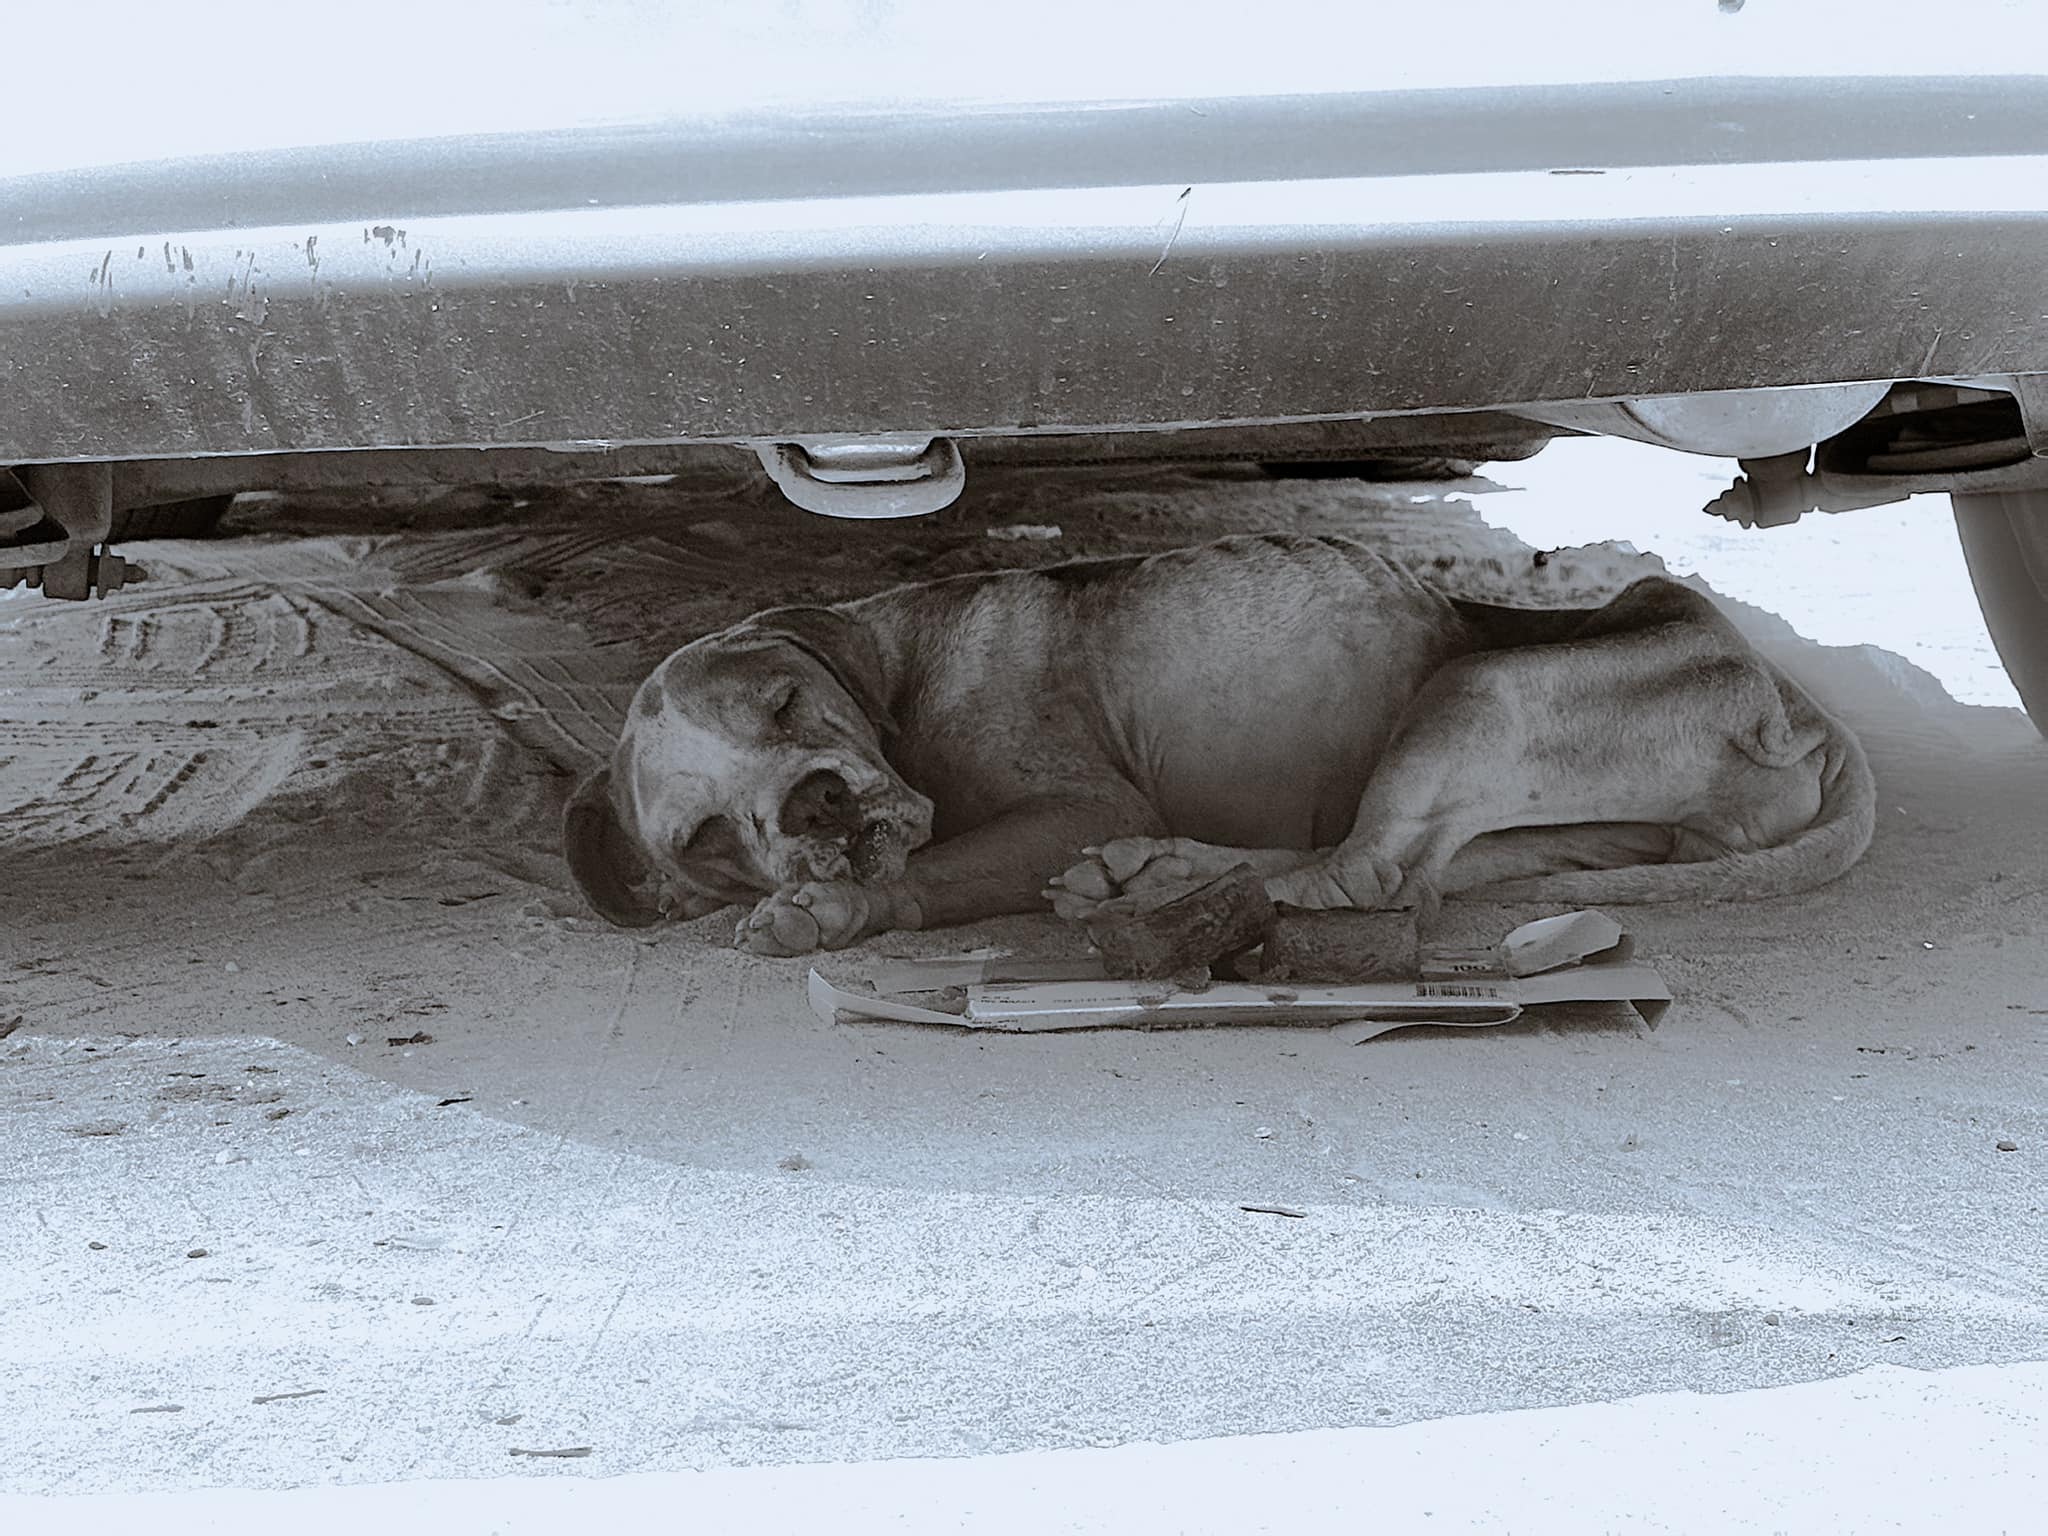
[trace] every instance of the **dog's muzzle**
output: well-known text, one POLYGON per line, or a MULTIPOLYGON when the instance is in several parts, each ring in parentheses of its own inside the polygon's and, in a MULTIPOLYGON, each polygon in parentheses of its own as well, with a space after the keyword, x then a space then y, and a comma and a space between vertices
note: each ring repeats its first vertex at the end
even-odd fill
POLYGON ((888 771, 862 763, 812 763, 780 794, 771 815, 762 818, 769 828, 764 851, 769 875, 783 885, 803 880, 852 880, 865 884, 901 877, 910 853, 931 838, 932 805, 888 771))
POLYGON ((830 751, 787 764, 756 762, 753 774, 736 776, 751 789, 691 796, 654 814, 620 815, 610 766, 593 773, 575 792, 565 810, 564 845, 571 872, 593 906, 615 924, 644 927, 674 909, 693 916, 730 902, 803 882, 851 880, 871 884, 902 878, 911 852, 931 840, 933 803, 900 779, 888 765, 850 751, 830 751), (695 870, 692 850, 709 828, 717 833, 695 870))

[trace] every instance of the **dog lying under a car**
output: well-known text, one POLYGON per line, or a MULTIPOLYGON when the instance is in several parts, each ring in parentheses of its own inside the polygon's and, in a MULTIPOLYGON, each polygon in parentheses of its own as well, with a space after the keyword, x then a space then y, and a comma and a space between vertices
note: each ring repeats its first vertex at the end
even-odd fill
POLYGON ((1275 900, 1313 909, 1414 907, 1447 895, 1571 905, 1754 898, 1799 891, 1841 875, 1872 837, 1875 786, 1854 736, 1757 652, 1707 598, 1668 578, 1643 578, 1597 609, 1511 608, 1461 600, 1356 541, 1260 534, 1159 554, 938 579, 831 606, 772 608, 668 656, 639 689, 611 762, 577 789, 564 818, 567 863, 590 904, 614 923, 636 926, 743 905, 738 945, 771 956, 840 948, 877 934, 1053 908, 1074 919, 1119 896, 1252 865, 1275 900))

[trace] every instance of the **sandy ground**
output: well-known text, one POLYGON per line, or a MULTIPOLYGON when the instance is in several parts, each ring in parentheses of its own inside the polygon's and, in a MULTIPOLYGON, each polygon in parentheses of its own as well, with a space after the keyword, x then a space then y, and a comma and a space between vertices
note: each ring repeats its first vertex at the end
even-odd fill
POLYGON ((598 1478, 507 1476, 288 1489, 0 1498, 0 1515, 41 1536, 203 1530, 217 1536, 445 1535, 452 1531, 538 1536, 581 1530, 685 1529, 758 1533, 1102 1533, 1177 1531, 1347 1536, 1356 1531, 1501 1531, 1523 1536, 1582 1536, 1588 1532, 2033 1532, 2048 1489, 2039 1446, 2048 1407, 2048 1364, 1923 1371, 1894 1366, 1790 1386, 1707 1395, 1680 1393, 1376 1427, 916 1460, 738 1466, 598 1478), (1787 1453, 1811 1458, 1788 1469, 1787 1453))
MULTIPOLYGON (((2048 991, 2038 945, 2048 907, 2048 754, 1990 667, 1938 504, 1751 534, 1698 517, 1715 466, 1605 444, 1565 446, 1456 492, 1162 472, 984 482, 959 510, 915 526, 849 527, 784 512, 751 480, 365 510, 359 501, 242 510, 236 539, 137 547, 153 581, 94 606, 0 601, 0 1031, 8 1301, 0 1318, 0 1494, 133 1493, 975 1456, 1399 1425, 1668 1393, 1776 1390, 1886 1367, 1992 1367, 2047 1358, 2048 991), (634 936, 584 916, 555 854, 555 815, 641 673, 674 643, 769 601, 838 597, 914 576, 1273 528, 1343 529, 1450 568, 1464 591, 1548 602, 1595 598, 1655 561, 1607 547, 1533 566, 1528 547, 1623 537, 1719 584, 1754 635, 1863 732, 1883 793, 1877 844, 1848 879, 1799 899, 1629 914, 1680 1001, 1655 1031, 1600 1009, 1479 1032, 1414 1030, 1348 1049, 1315 1032, 1266 1030, 986 1039, 903 1026, 821 1024, 804 1008, 801 965, 733 954, 730 916, 634 936), (1005 542, 987 528, 1058 523, 1059 541, 1005 542)), ((1074 945, 1048 917, 891 940, 851 956, 1074 945)), ((1463 907, 1475 936, 1534 913, 1463 907)), ((2038 1393, 2000 1410, 2038 1436, 2038 1393)))

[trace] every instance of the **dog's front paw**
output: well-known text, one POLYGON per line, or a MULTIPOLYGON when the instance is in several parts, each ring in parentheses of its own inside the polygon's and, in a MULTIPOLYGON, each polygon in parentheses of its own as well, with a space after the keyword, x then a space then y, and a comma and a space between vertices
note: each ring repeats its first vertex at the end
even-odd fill
POLYGON ((870 932, 873 907, 869 891, 849 882, 813 882, 786 889, 762 899, 740 924, 735 937, 735 946, 757 955, 783 957, 842 948, 858 941, 870 932))
MULTIPOLYGON (((1277 902, 1313 910, 1386 910, 1424 904, 1419 886, 1411 897, 1409 880, 1395 861, 1361 852, 1341 852, 1267 879, 1268 894, 1277 902)), ((1433 915, 1434 887, 1427 898, 1433 915)))
POLYGON ((1079 921, 1108 901, 1185 882, 1198 872, 1188 839, 1121 838, 1084 852, 1084 859, 1053 879, 1045 893, 1059 917, 1079 921))

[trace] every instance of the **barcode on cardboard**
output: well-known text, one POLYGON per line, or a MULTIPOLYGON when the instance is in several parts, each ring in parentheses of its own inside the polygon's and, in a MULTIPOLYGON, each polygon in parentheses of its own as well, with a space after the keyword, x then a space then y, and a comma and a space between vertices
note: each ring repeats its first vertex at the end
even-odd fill
POLYGON ((1502 1000, 1503 994, 1497 986, 1467 983, 1423 982, 1416 985, 1417 997, 1427 999, 1459 999, 1502 1000))

